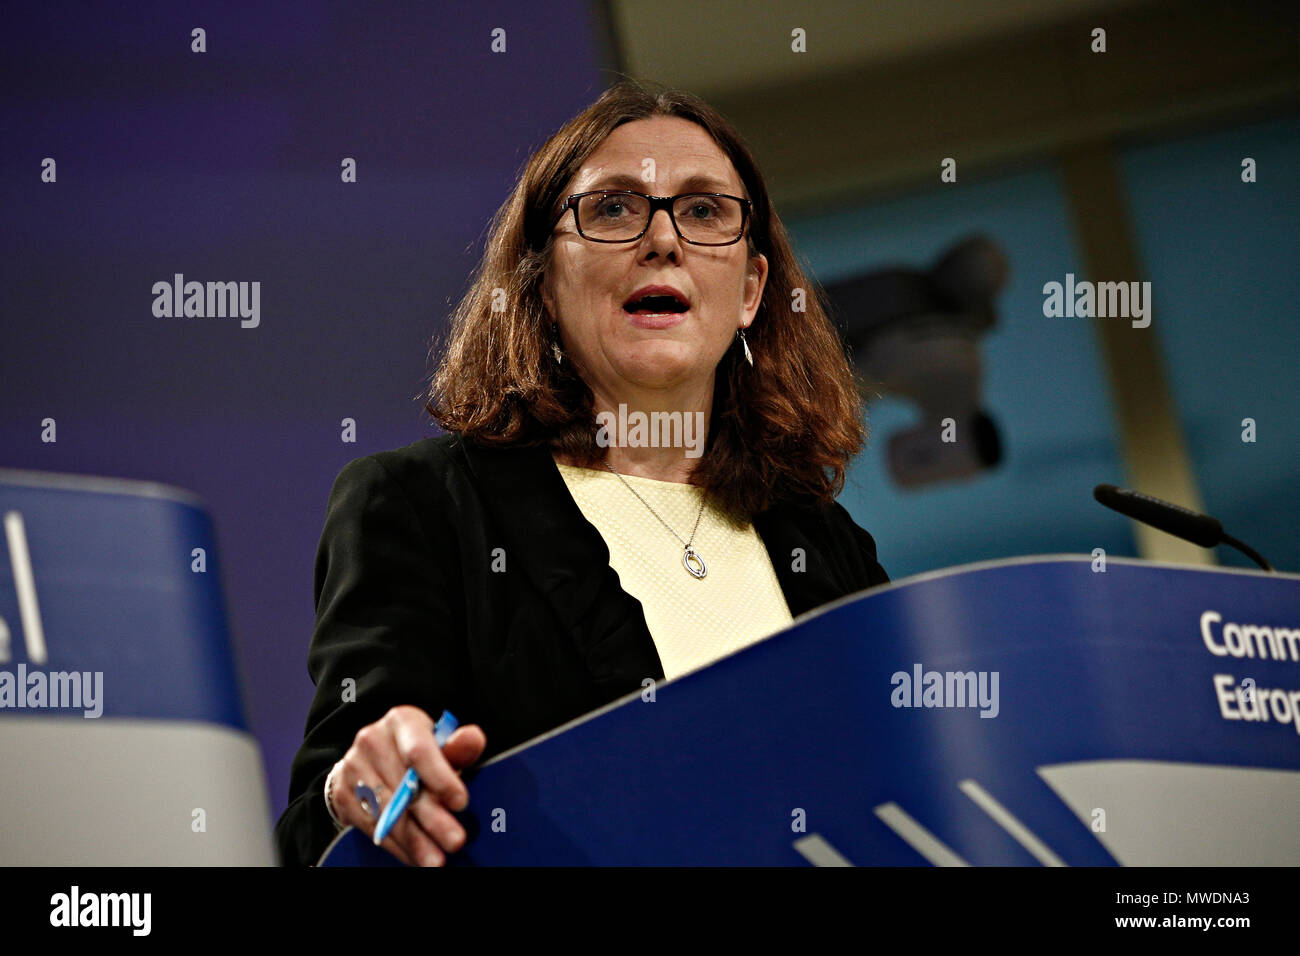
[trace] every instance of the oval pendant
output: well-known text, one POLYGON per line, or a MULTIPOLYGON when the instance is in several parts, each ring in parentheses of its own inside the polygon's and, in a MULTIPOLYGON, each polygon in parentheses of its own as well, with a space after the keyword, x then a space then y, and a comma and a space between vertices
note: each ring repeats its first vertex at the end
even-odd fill
POLYGON ((684 551, 683 562, 685 567, 688 572, 698 579, 703 579, 707 573, 707 568, 701 557, 698 554, 691 546, 687 546, 684 551))

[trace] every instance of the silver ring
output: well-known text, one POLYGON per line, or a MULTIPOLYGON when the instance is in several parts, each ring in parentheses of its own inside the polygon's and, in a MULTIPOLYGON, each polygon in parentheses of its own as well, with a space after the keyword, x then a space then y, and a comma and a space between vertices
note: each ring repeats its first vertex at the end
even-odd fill
POLYGON ((364 812, 373 819, 378 819, 380 803, 374 791, 363 782, 359 780, 353 790, 364 812))

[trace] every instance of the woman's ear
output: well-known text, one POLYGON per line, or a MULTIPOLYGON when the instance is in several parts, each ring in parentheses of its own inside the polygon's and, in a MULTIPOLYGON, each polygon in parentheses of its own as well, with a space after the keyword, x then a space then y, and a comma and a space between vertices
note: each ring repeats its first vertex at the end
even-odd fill
POLYGON ((547 283, 544 279, 540 287, 540 295, 549 318, 555 322, 555 311, 553 305, 553 300, 547 283))
POLYGON ((756 313, 761 302, 768 274, 768 263, 765 256, 761 254, 749 258, 747 265, 745 280, 745 292, 742 310, 752 316, 756 313))

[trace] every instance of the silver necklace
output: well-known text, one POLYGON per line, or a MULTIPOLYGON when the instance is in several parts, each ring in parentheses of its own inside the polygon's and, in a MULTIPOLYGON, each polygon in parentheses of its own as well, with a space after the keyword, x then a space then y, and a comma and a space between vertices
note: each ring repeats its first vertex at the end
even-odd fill
POLYGON ((641 501, 670 533, 684 544, 683 564, 687 571, 697 579, 703 579, 707 573, 707 567, 702 559, 693 547, 693 541, 701 519, 704 506, 704 497, 702 493, 700 510, 689 542, 683 541, 632 486, 617 472, 606 461, 602 461, 605 467, 613 473, 641 501))

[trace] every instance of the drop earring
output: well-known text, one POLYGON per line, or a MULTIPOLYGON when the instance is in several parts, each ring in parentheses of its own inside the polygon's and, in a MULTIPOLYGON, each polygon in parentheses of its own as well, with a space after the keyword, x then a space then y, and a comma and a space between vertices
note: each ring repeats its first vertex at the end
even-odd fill
POLYGON ((558 329, 558 323, 552 323, 553 337, 551 347, 553 355, 557 365, 562 365, 563 361, 563 353, 558 343, 559 334, 558 329))
POLYGON ((754 364, 753 356, 747 343, 743 329, 738 329, 737 331, 742 343, 745 359, 752 368, 754 364))

